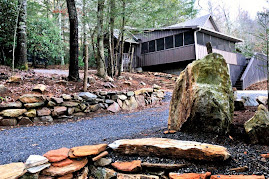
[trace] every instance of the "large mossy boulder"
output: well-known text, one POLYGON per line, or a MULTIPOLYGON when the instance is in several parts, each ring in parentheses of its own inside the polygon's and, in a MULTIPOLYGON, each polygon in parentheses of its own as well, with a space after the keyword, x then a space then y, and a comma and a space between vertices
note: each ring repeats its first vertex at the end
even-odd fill
POLYGON ((245 130, 248 135, 250 139, 251 143, 256 144, 256 143, 267 144, 268 146, 269 142, 269 113, 267 109, 264 105, 259 105, 257 110, 254 116, 250 119, 244 124, 245 130))
POLYGON ((182 71, 176 82, 175 88, 171 99, 168 123, 168 128, 171 130, 179 130, 184 129, 193 131, 195 130, 207 132, 211 132, 223 134, 228 132, 233 117, 234 107, 234 101, 233 92, 226 62, 224 58, 219 54, 214 53, 208 55, 202 59, 195 61, 188 65, 184 71, 182 71))

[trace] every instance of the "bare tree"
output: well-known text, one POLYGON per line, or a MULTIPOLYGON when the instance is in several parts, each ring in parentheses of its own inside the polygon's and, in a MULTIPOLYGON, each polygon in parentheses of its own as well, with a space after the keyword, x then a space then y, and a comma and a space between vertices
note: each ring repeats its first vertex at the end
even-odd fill
POLYGON ((18 0, 19 8, 20 6, 18 18, 18 23, 17 28, 18 26, 17 35, 17 43, 16 54, 15 63, 15 67, 21 69, 26 70, 28 69, 27 56, 27 35, 26 31, 27 11, 27 0, 18 0))
POLYGON ((69 52, 70 52, 69 70, 69 74, 68 79, 72 81, 78 81, 79 79, 78 60, 78 22, 77 13, 76 9, 75 0, 66 0, 67 4, 68 11, 69 15, 70 29, 70 48, 69 52))

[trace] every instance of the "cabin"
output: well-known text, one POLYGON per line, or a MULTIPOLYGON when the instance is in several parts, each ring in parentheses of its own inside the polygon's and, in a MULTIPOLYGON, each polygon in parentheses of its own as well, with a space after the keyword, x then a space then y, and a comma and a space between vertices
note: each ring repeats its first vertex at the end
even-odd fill
MULTIPOLYGON (((141 68, 145 71, 163 72, 175 74, 179 74, 190 63, 195 60, 200 59, 207 55, 206 43, 210 42, 212 46, 213 52, 221 54, 227 62, 232 84, 239 89, 247 88, 243 85, 242 76, 247 68, 247 62, 245 58, 242 54, 236 52, 235 44, 243 41, 241 39, 221 33, 214 21, 211 15, 206 15, 201 17, 177 24, 161 28, 151 29, 146 29, 141 33, 133 35, 134 55, 133 54, 132 64, 134 68, 141 68)), ((125 62, 127 65, 130 59, 126 59, 125 62)))

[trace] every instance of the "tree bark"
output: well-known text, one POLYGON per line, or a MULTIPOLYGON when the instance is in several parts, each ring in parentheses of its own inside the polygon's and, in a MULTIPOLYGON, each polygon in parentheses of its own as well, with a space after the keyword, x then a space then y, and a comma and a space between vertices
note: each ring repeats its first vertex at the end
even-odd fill
POLYGON ((118 76, 121 76, 122 68, 123 55, 124 47, 124 34, 125 18, 125 9, 126 5, 125 0, 122 0, 122 19, 121 34, 121 40, 120 44, 121 42, 120 49, 120 55, 118 69, 118 76))
POLYGON ((78 81, 79 79, 78 59, 78 21, 76 8, 75 4, 75 0, 66 0, 67 4, 68 11, 69 15, 70 29, 70 46, 69 53, 70 51, 69 70, 69 74, 68 79, 71 81, 78 81))
POLYGON ((20 0, 18 1, 19 9, 18 23, 17 28, 18 26, 17 35, 17 45, 15 63, 15 67, 24 70, 28 70, 27 55, 27 35, 26 31, 27 11, 27 0, 20 0))
POLYGON ((110 16, 109 23, 109 50, 108 67, 108 75, 112 77, 114 76, 115 71, 114 69, 115 65, 114 61, 115 63, 114 45, 114 32, 115 16, 115 0, 110 0, 109 7, 110 16))
POLYGON ((85 43, 83 55, 84 57, 84 76, 83 87, 83 91, 86 92, 87 90, 87 85, 88 71, 88 45, 85 43))
POLYGON ((105 63, 104 48, 104 44, 103 27, 104 9, 104 4, 105 0, 98 0, 98 4, 97 19, 98 24, 97 31, 97 75, 103 78, 105 78, 107 74, 106 73, 105 63))

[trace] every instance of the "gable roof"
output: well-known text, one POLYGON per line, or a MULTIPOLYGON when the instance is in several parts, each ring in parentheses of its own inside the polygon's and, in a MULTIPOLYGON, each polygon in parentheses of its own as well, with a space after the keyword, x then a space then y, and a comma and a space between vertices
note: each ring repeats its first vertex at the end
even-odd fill
POLYGON ((209 14, 207 15, 206 15, 193 19, 183 22, 169 26, 167 27, 170 28, 186 27, 191 26, 198 26, 204 28, 202 27, 206 27, 207 22, 210 21, 212 25, 217 32, 219 32, 219 30, 214 21, 211 15, 209 14))

